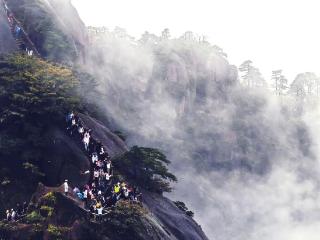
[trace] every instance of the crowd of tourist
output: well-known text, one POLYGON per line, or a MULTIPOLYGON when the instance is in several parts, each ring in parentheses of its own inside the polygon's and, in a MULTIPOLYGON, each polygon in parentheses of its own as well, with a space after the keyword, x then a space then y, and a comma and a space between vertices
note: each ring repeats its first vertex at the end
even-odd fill
POLYGON ((26 214, 27 208, 28 207, 27 202, 22 203, 24 204, 19 204, 19 203, 15 206, 17 207, 10 210, 6 210, 6 220, 14 222, 22 218, 26 214))
MULTIPOLYGON (((77 139, 82 146, 90 161, 90 169, 83 172, 80 174, 88 174, 90 177, 87 185, 73 188, 73 192, 80 200, 84 201, 86 209, 90 210, 93 214, 97 214, 99 217, 105 213, 106 209, 116 204, 121 199, 136 202, 140 202, 141 194, 136 187, 132 186, 125 182, 116 181, 115 177, 113 174, 113 168, 111 158, 106 149, 101 142, 93 138, 91 129, 86 128, 79 117, 72 112, 66 116, 67 127, 67 131, 70 136, 77 139)), ((64 189, 65 194, 68 194, 69 190, 68 180, 65 180, 64 189)))
MULTIPOLYGON (((85 202, 85 208, 96 214, 100 217, 106 210, 108 208, 115 205, 120 199, 128 200, 134 202, 139 202, 142 194, 139 191, 137 187, 132 186, 125 182, 115 181, 115 177, 113 175, 112 162, 110 156, 103 145, 92 137, 92 131, 84 126, 79 117, 72 112, 67 115, 67 130, 69 135, 79 140, 83 146, 83 148, 90 160, 90 168, 86 171, 82 172, 82 174, 89 174, 89 183, 84 186, 74 188, 73 193, 81 200, 85 202)), ((22 47, 20 48, 25 49, 27 56, 31 56, 35 53, 30 46, 28 48, 22 28, 14 17, 13 13, 9 9, 5 0, 3 0, 3 6, 6 12, 9 24, 11 28, 13 35, 16 40, 21 40, 22 47)), ((21 218, 26 212, 26 202, 22 205, 17 204, 17 209, 6 210, 6 219, 9 221, 15 221, 21 218)), ((64 191, 66 195, 69 193, 69 185, 68 180, 65 180, 64 185, 64 191)))
MULTIPOLYGON (((91 212, 95 216, 97 220, 101 220, 103 215, 107 212, 108 208, 112 207, 120 200, 127 200, 134 203, 140 203, 142 195, 139 191, 137 187, 131 185, 123 181, 117 181, 117 177, 113 175, 113 168, 111 158, 103 144, 93 138, 91 129, 86 128, 79 117, 71 111, 66 118, 67 128, 67 133, 81 144, 90 162, 90 169, 89 169, 80 173, 89 176, 89 180, 86 185, 79 187, 74 187, 72 191, 75 197, 84 202, 85 208, 91 212)), ((27 204, 25 201, 22 205, 18 204, 16 208, 6 211, 6 219, 9 221, 16 221, 25 216, 27 209, 27 204)), ((67 178, 63 184, 63 190, 66 196, 71 192, 67 178)))

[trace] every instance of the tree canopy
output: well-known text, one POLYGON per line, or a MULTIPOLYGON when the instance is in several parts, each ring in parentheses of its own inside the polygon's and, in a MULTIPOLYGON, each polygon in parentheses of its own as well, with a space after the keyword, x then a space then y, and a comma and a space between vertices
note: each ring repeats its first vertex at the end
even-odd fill
MULTIPOLYGON (((64 119, 64 114, 71 109, 81 109, 80 99, 78 95, 80 86, 79 81, 74 75, 71 69, 44 61, 35 57, 29 57, 22 55, 15 55, 13 56, 4 56, 0 57, 0 170, 0 182, 3 183, 0 189, 3 195, 8 190, 14 190, 12 197, 14 200, 16 194, 22 193, 25 191, 32 193, 32 189, 44 176, 41 170, 41 163, 46 159, 46 150, 52 143, 48 134, 48 130, 54 126, 62 126, 64 119)), ((0 197, 0 206, 5 204, 2 200, 2 195, 0 197)))
POLYGON ((160 193, 165 192, 171 192, 170 181, 174 182, 178 180, 173 174, 169 172, 167 166, 170 162, 162 152, 157 149, 134 146, 128 152, 117 158, 114 162, 119 171, 127 176, 132 179, 135 184, 148 190, 160 193))

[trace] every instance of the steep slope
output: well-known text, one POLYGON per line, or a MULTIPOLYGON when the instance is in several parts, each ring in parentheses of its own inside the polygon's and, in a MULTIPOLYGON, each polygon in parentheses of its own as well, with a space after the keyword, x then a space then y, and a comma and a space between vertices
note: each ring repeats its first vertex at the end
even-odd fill
MULTIPOLYGON (((4 222, 0 223, 0 234, 8 239, 49 239, 55 234, 49 231, 50 226, 55 226, 56 234, 67 239, 105 239, 106 236, 111 240, 129 239, 136 240, 140 239, 183 240, 207 240, 207 238, 199 226, 192 218, 187 216, 180 210, 168 199, 158 194, 151 193, 147 191, 143 191, 143 201, 145 209, 138 206, 131 205, 124 202, 117 204, 111 215, 106 217, 106 221, 99 224, 91 219, 89 212, 83 209, 83 203, 78 200, 70 193, 70 197, 66 197, 62 192, 63 187, 46 187, 40 184, 33 196, 30 203, 27 217, 19 223, 9 224, 4 222), (54 195, 55 203, 48 206, 48 200, 46 200, 50 194, 54 195), (50 216, 42 209, 48 209, 50 207, 50 216), (126 221, 130 221, 130 227, 126 227, 126 221), (38 216, 35 221, 33 216, 38 216), (113 221, 119 221, 117 224, 113 221)), ((101 143, 106 146, 112 155, 115 156, 128 150, 126 144, 117 136, 95 119, 87 115, 79 114, 84 124, 93 130, 95 138, 100 136, 101 143)), ((75 155, 79 165, 87 164, 87 160, 79 155, 81 150, 77 145, 72 143, 73 140, 62 132, 58 131, 53 136, 56 142, 53 151, 64 152, 67 150, 73 153, 69 156, 75 155)), ((68 169, 68 173, 64 173, 62 169, 62 174, 73 180, 69 181, 74 185, 84 184, 87 178, 76 178, 68 169)), ((52 172, 61 173, 61 168, 57 167, 63 157, 57 153, 53 156, 56 160, 50 165, 52 172)))
POLYGON ((6 13, 4 7, 3 9, 2 1, 0 4, 0 44, 0 54, 4 54, 16 52, 18 49, 15 41, 12 35, 8 22, 6 13))
POLYGON ((78 15, 76 10, 71 5, 70 1, 64 1, 54 0, 50 1, 46 0, 12 0, 7 3, 9 7, 13 12, 16 17, 22 24, 32 41, 36 46, 42 56, 50 60, 71 64, 80 58, 84 52, 84 47, 87 43, 87 40, 85 27, 78 15))
MULTIPOLYGON (((143 191, 143 202, 150 212, 152 216, 153 221, 158 222, 161 227, 170 235, 169 239, 202 240, 200 239, 206 240, 207 238, 203 232, 200 226, 191 218, 185 215, 185 213, 180 210, 175 206, 173 202, 166 198, 158 194, 147 192, 149 191, 143 191)), ((110 131, 106 126, 103 126, 100 122, 89 116, 84 115, 80 114, 81 118, 84 122, 86 126, 90 127, 93 131, 93 135, 102 142, 103 145, 107 147, 110 152, 114 156, 118 154, 127 150, 126 144, 117 136, 110 131)))
MULTIPOLYGON (((169 200, 158 194, 154 194, 144 191, 146 198, 145 205, 148 210, 137 207, 120 205, 113 218, 103 226, 101 232, 97 231, 102 227, 85 219, 76 202, 64 197, 56 188, 46 188, 40 186, 32 199, 29 210, 29 219, 22 223, 13 224, 1 223, 0 227, 1 235, 8 239, 50 239, 53 232, 68 239, 109 239, 105 236, 115 240, 126 239, 166 239, 170 240, 183 239, 207 239, 205 235, 195 221, 188 217, 169 200), (58 201, 52 207, 57 214, 52 218, 48 216, 37 216, 38 220, 33 219, 35 214, 43 214, 41 206, 46 207, 42 201, 49 192, 53 192, 58 201), (121 219, 122 214, 133 211, 135 226, 128 229, 126 219, 121 219), (112 236, 112 230, 123 232, 118 236, 112 236), (76 232, 89 232, 82 236, 76 232), (79 230, 74 231, 73 227, 79 230)), ((26 154, 25 158, 16 162, 18 167, 24 166, 26 170, 38 175, 34 180, 33 184, 40 179, 50 186, 57 186, 66 178, 70 179, 71 184, 75 186, 86 183, 88 177, 80 173, 89 168, 88 159, 83 155, 79 146, 70 139, 62 129, 62 124, 58 117, 63 114, 67 105, 75 104, 78 100, 68 95, 70 102, 66 105, 62 104, 64 96, 58 96, 60 90, 65 93, 63 89, 57 89, 56 86, 61 87, 61 78, 66 78, 73 84, 73 75, 67 70, 54 65, 46 65, 51 70, 53 76, 43 79, 45 74, 41 75, 42 68, 46 64, 42 60, 34 58, 22 58, 13 59, 10 67, 14 66, 14 72, 6 72, 9 76, 4 77, 6 81, 20 81, 18 85, 24 83, 19 79, 15 79, 20 74, 24 76, 27 82, 33 84, 29 79, 29 66, 35 67, 31 72, 37 75, 37 87, 44 87, 45 91, 28 86, 28 97, 24 97, 25 91, 17 93, 15 88, 12 94, 17 102, 17 107, 24 99, 29 105, 25 105, 31 109, 19 109, 18 113, 11 109, 5 123, 9 124, 11 118, 18 118, 22 129, 26 130, 24 138, 30 140, 36 149, 41 147, 41 153, 33 152, 26 154), (15 64, 19 65, 18 61, 22 59, 24 69, 19 73, 19 69, 15 64), (36 72, 36 64, 41 65, 41 72, 36 72), (58 77, 57 82, 49 82, 56 77, 58 77), (34 125, 39 125, 39 129, 33 129, 34 125), (41 97, 35 96, 39 90, 41 97), (44 108, 48 113, 41 113, 44 108), (57 103, 61 109, 56 108, 57 103), (27 74, 21 73, 26 70, 27 74), (38 121, 33 121, 34 117, 38 121), (34 160, 34 164, 29 162, 34 160)), ((79 56, 79 50, 86 42, 86 35, 81 20, 73 21, 72 17, 79 18, 69 1, 34 1, 12 0, 9 5, 21 22, 32 40, 37 46, 41 54, 48 59, 63 62, 71 63, 79 56)), ((126 144, 116 135, 102 123, 87 115, 79 114, 85 124, 93 130, 94 136, 102 142, 106 147, 111 156, 117 156, 129 150, 126 144)), ((1 67, 7 70, 8 64, 4 59, 1 67)), ((14 167, 4 170, 14 174, 14 167)), ((14 191, 16 187, 8 185, 10 189, 14 191)), ((11 156, 7 152, 6 160, 11 156)), ((22 187, 21 181, 16 184, 22 187)), ((66 93, 72 93, 69 88, 66 93)), ((18 201, 13 200, 13 205, 18 201)), ((16 89, 21 90, 24 86, 16 89)), ((7 100, 10 101, 11 94, 7 100)), ((14 162, 15 158, 10 158, 14 162)), ((6 203, 6 207, 11 203, 6 203)))

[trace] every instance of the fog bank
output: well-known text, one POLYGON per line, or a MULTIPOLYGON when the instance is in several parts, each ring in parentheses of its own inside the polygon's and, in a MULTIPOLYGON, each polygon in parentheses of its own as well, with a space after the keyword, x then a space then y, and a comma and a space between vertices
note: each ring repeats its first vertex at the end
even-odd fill
POLYGON ((159 148, 164 151, 172 162, 171 169, 177 176, 179 180, 174 192, 168 195, 171 199, 184 201, 190 209, 195 211, 195 218, 200 223, 210 239, 224 240, 233 239, 246 240, 317 239, 320 233, 319 188, 319 165, 317 159, 319 153, 318 114, 317 108, 302 115, 295 112, 294 107, 279 99, 265 89, 247 89, 239 84, 236 67, 229 65, 221 49, 208 43, 195 41, 194 36, 186 34, 180 39, 159 38, 151 34, 145 34, 140 41, 135 41, 121 29, 103 34, 91 34, 91 44, 84 69, 95 76, 98 81, 99 96, 94 101, 113 123, 116 128, 127 134, 129 145, 139 145, 159 148))

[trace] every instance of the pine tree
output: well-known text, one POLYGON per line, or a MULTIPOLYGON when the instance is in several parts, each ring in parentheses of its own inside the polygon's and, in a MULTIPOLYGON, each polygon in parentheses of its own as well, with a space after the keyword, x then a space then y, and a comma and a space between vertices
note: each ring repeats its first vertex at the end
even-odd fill
POLYGON ((267 84, 261 73, 259 69, 253 66, 252 67, 252 62, 251 60, 247 60, 240 65, 239 70, 239 71, 243 73, 242 78, 242 83, 246 86, 250 88, 255 88, 266 87, 267 84))
POLYGON ((170 36, 170 32, 168 28, 165 28, 162 32, 161 37, 163 40, 167 40, 170 39, 171 35, 170 36))
POLYGON ((131 177, 133 182, 142 187, 152 191, 160 193, 165 192, 171 192, 170 181, 177 181, 177 178, 173 174, 169 172, 167 166, 170 162, 163 153, 162 153, 157 149, 134 146, 130 150, 130 151, 119 157, 114 161, 115 166, 123 173, 127 176, 131 177))
POLYGON ((288 88, 288 80, 284 77, 286 76, 282 75, 282 70, 274 70, 273 72, 272 70, 272 75, 273 87, 276 95, 279 96, 284 95, 284 93, 288 88))

